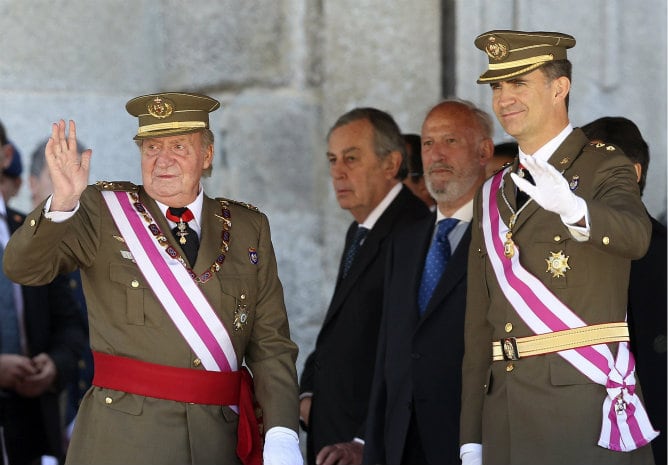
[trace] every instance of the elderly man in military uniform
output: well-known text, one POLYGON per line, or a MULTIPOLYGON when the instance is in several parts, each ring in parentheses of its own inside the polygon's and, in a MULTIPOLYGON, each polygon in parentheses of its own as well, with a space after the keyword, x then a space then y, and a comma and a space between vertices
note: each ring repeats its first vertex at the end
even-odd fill
POLYGON ((650 224, 641 201, 633 167, 619 148, 603 144, 591 144, 582 131, 570 125, 567 108, 572 77, 566 50, 576 45, 573 36, 554 32, 490 31, 477 37, 474 44, 489 57, 489 68, 477 82, 491 85, 493 110, 505 131, 519 142, 519 158, 489 179, 476 197, 469 262, 461 423, 461 457, 464 464, 507 465, 542 464, 653 464, 649 443, 656 435, 643 408, 640 388, 635 377, 626 319, 627 295, 631 259, 642 257, 649 244, 650 224))
POLYGON ((128 113, 138 117, 139 129, 135 137, 141 153, 142 187, 125 182, 102 182, 87 186, 92 150, 77 153, 75 123, 55 122, 45 153, 54 193, 29 215, 7 248, 3 266, 9 276, 26 285, 44 284, 59 274, 80 268, 89 312, 90 340, 96 369, 92 387, 83 398, 67 456, 67 464, 261 464, 299 464, 302 460, 298 444, 298 403, 295 363, 297 348, 290 338, 287 317, 266 215, 245 204, 203 194, 201 174, 211 168, 214 150, 208 114, 219 107, 219 102, 203 94, 165 93, 140 96, 127 102, 128 113), (261 409, 263 422, 257 422, 257 403, 261 409), (260 427, 267 431, 262 447, 260 427))

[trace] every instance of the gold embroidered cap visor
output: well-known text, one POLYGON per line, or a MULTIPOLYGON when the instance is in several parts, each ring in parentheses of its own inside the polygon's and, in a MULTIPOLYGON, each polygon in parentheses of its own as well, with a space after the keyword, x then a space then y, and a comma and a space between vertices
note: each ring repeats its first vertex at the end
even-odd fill
POLYGON ((479 35, 474 42, 475 46, 487 54, 489 61, 489 69, 478 78, 477 83, 481 84, 492 83, 507 80, 531 72, 547 62, 551 61, 567 59, 566 50, 575 46, 575 40, 571 35, 555 32, 529 32, 506 30, 493 30, 479 35))
POLYGON ((188 133, 197 131, 209 127, 209 113, 219 108, 220 104, 217 100, 202 94, 173 92, 145 95, 134 98, 127 102, 126 109, 131 115, 138 117, 138 131, 134 139, 137 140, 154 137, 161 137, 188 133))

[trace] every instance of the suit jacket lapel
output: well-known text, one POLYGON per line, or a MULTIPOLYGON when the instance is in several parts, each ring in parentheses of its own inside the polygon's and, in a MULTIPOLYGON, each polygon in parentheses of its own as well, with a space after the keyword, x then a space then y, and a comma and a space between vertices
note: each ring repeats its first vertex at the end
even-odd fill
POLYGON ((471 225, 469 224, 457 247, 452 255, 442 276, 431 297, 421 321, 424 321, 441 303, 458 284, 461 280, 466 279, 466 274, 468 253, 471 237, 471 225))

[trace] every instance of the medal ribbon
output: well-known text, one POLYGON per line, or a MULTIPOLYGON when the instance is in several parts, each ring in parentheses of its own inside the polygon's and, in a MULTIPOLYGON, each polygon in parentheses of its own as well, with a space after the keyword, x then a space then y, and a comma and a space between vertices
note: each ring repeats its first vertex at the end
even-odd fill
MULTIPOLYGON (((606 387, 608 393, 603 404, 603 423, 598 445, 616 451, 631 451, 648 443, 658 435, 651 425, 645 409, 635 393, 635 363, 627 342, 620 342, 616 359, 606 344, 600 344, 556 352, 591 380, 606 387)), ((508 167, 485 182, 482 193, 483 213, 482 229, 489 258, 500 288, 520 317, 537 335, 588 325, 553 294, 540 280, 523 268, 520 262, 520 251, 518 246, 510 260, 504 254, 504 238, 509 229, 500 217, 495 196, 508 167)))
MULTIPOLYGON (((181 263, 167 254, 154 235, 148 229, 149 224, 139 215, 127 192, 103 191, 102 194, 111 212, 112 216, 132 255, 149 285, 188 344, 202 362, 204 368, 211 371, 237 371, 238 363, 229 334, 201 290, 181 263)), ((148 210, 143 214, 148 215, 148 210)))

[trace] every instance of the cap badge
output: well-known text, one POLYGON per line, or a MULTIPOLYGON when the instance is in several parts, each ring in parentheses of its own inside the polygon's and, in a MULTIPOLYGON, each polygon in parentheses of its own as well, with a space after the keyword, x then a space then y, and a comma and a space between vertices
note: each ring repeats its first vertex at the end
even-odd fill
POLYGON ((551 272, 553 278, 565 277, 565 272, 570 269, 568 262, 569 256, 564 256, 562 251, 556 252, 558 253, 551 252, 549 257, 545 260, 547 263, 547 268, 546 272, 551 272))
POLYGON ((485 51, 490 58, 497 61, 501 61, 505 59, 508 54, 509 46, 507 42, 503 39, 492 36, 489 37, 487 45, 485 47, 485 51))
POLYGON ((150 115, 154 117, 159 119, 163 119, 168 117, 173 114, 174 108, 174 103, 170 100, 159 96, 155 96, 146 107, 150 115))

